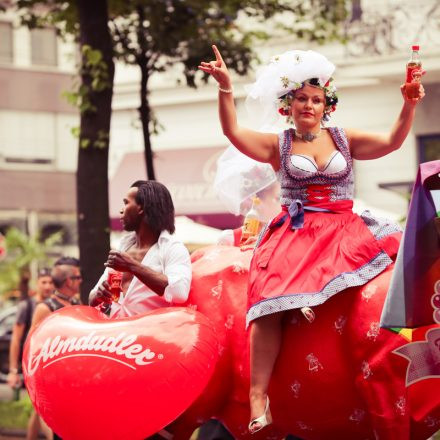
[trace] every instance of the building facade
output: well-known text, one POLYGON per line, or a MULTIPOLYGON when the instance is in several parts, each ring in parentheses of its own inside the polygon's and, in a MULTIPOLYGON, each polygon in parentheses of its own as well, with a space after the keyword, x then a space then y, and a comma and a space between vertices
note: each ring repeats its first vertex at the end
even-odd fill
MULTIPOLYGON (((406 64, 412 44, 420 43, 423 66, 427 73, 423 79, 427 96, 417 110, 416 118, 410 134, 401 149, 385 157, 372 161, 356 161, 356 197, 362 199, 367 205, 391 212, 398 216, 404 216, 408 205, 408 192, 414 179, 419 162, 440 158, 440 129, 436 110, 440 96, 440 5, 436 0, 373 1, 354 2, 353 14, 346 24, 346 34, 350 39, 347 44, 329 44, 319 47, 289 38, 272 40, 257 49, 260 59, 265 60, 276 54, 292 48, 319 50, 336 64, 335 81, 338 88, 340 103, 329 124, 373 132, 388 133, 397 119, 402 105, 400 86, 404 81, 406 64)), ((180 213, 219 227, 225 227, 230 218, 217 216, 224 210, 212 192, 213 171, 210 167, 218 155, 229 143, 222 134, 217 114, 217 89, 213 82, 194 90, 176 83, 177 72, 168 72, 152 77, 150 101, 163 129, 152 141, 159 177, 174 190, 173 194, 180 213), (164 169, 168 156, 179 162, 180 172, 164 169), (205 151, 202 158, 198 151, 205 151), (193 188, 206 188, 199 191, 193 188)), ((111 193, 118 196, 111 200, 112 216, 116 215, 119 196, 117 186, 121 184, 121 175, 126 175, 146 177, 142 160, 143 142, 138 120, 137 109, 139 105, 139 75, 135 68, 118 66, 116 76, 113 120, 112 124, 110 173, 118 184, 111 184, 111 193), (129 169, 122 157, 128 153, 132 155, 129 169)), ((244 85, 253 79, 251 74, 248 78, 234 78, 234 94, 241 124, 251 126, 252 122, 244 110, 244 85)))
MULTIPOLYGON (((401 149, 381 159, 356 162, 356 196, 370 206, 404 217, 407 207, 408 189, 414 179, 419 162, 440 158, 440 127, 436 109, 440 100, 440 3, 435 0, 388 0, 354 1, 353 14, 345 26, 349 41, 346 45, 333 43, 319 47, 289 38, 271 40, 256 49, 262 61, 291 48, 319 50, 336 64, 335 80, 339 93, 340 104, 329 124, 374 132, 389 132, 399 114, 402 102, 399 86, 404 81, 406 60, 410 57, 410 45, 418 42, 425 71, 424 84, 427 95, 417 111, 416 119, 410 134, 401 149)), ((64 246, 74 246, 76 242, 75 195, 75 173, 77 161, 77 142, 70 131, 79 124, 78 114, 60 95, 71 87, 77 51, 74 45, 57 39, 53 29, 31 30, 17 26, 17 19, 11 13, 1 13, 0 20, 0 233, 13 224, 31 233, 41 231, 43 235, 62 228, 65 232, 64 246)), ((215 196, 212 186, 217 158, 228 145, 228 141, 222 134, 217 114, 217 89, 213 81, 194 90, 176 82, 179 77, 177 69, 150 78, 150 102, 162 128, 159 134, 152 137, 157 177, 172 190, 177 214, 186 215, 200 222, 222 228, 238 224, 240 220, 228 214, 215 196)), ((139 98, 139 72, 133 67, 117 65, 115 80, 109 166, 111 219, 114 227, 118 229, 117 216, 126 188, 135 180, 145 178, 142 132, 138 116, 139 98)), ((244 85, 254 80, 251 74, 248 78, 234 77, 234 94, 241 124, 251 126, 252 119, 244 110, 244 85)))
POLYGON ((77 157, 77 143, 71 134, 71 129, 79 124, 79 119, 76 110, 70 106, 61 94, 71 88, 76 52, 74 45, 63 42, 57 37, 54 29, 36 29, 31 31, 19 25, 17 17, 9 11, 0 15, 0 233, 4 233, 9 227, 14 226, 31 234, 41 233, 43 237, 60 230, 64 231, 61 250, 66 253, 77 254, 75 176, 77 157))

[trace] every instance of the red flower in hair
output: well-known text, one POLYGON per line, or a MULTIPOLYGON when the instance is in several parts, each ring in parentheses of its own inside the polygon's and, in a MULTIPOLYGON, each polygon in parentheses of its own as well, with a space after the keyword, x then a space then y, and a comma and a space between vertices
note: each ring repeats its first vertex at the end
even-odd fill
POLYGON ((330 83, 330 80, 328 80, 325 84, 324 88, 325 87, 328 87, 330 83))

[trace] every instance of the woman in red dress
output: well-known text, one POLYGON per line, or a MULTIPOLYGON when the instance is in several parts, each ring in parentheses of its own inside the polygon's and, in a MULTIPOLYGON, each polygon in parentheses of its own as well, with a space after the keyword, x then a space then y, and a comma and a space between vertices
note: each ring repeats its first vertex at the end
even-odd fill
POLYGON ((273 167, 281 186, 281 204, 283 208, 261 234, 251 264, 249 281, 247 323, 250 327, 250 363, 251 371, 250 398, 251 420, 248 431, 255 433, 272 422, 267 392, 272 372, 281 344, 283 318, 289 310, 315 307, 348 288, 363 285, 386 269, 394 260, 401 232, 399 227, 387 221, 374 218, 368 211, 359 216, 353 213, 353 159, 364 160, 379 158, 399 149, 408 134, 414 117, 416 106, 425 94, 422 86, 418 98, 409 99, 402 85, 403 107, 389 135, 372 134, 349 129, 323 127, 323 123, 336 108, 337 101, 336 90, 332 83, 333 65, 322 55, 312 51, 289 51, 272 59, 269 65, 260 71, 256 81, 248 90, 248 100, 260 106, 257 113, 267 118, 278 112, 286 117, 295 127, 277 134, 252 131, 237 124, 231 79, 226 66, 217 48, 213 46, 215 61, 201 63, 199 69, 213 76, 218 83, 219 93, 219 114, 223 132, 237 149, 257 161, 268 163, 273 167))

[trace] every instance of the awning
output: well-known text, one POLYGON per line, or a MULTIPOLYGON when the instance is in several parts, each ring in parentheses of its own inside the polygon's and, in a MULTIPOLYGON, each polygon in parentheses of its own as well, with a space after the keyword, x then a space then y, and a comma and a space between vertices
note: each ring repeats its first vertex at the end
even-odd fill
MULTIPOLYGON (((217 159, 225 148, 195 148, 193 149, 185 149, 160 151, 154 154, 154 162, 156 179, 168 187, 171 193, 175 205, 176 215, 185 215, 198 222, 219 228, 233 227, 239 224, 240 219, 227 212, 214 193, 212 184, 215 176, 217 159)), ((132 183, 138 180, 146 180, 146 174, 144 152, 134 152, 125 154, 114 175, 110 180, 109 190, 110 196, 110 213, 112 229, 116 230, 120 229, 119 218, 119 212, 122 206, 122 201, 132 183)))
MULTIPOLYGON (((221 230, 197 223, 186 216, 176 216, 175 222, 176 229, 174 235, 176 238, 186 245, 189 250, 192 251, 200 247, 215 244, 217 243, 221 234, 221 230)), ((119 246, 120 239, 124 233, 119 231, 113 231, 111 235, 111 248, 118 248, 119 246)), ((1 255, 1 240, 0 242, 0 257, 1 255)))

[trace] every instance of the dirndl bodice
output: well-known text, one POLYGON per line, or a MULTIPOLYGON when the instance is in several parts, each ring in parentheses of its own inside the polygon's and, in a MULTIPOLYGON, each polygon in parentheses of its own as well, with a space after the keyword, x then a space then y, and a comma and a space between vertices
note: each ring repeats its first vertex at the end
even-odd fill
MULTIPOLYGON (((324 170, 319 170, 316 164, 311 167, 303 167, 300 162, 292 160, 291 150, 294 133, 292 129, 284 131, 279 135, 280 165, 277 175, 281 185, 281 202, 283 209, 266 227, 260 235, 251 264, 249 278, 247 325, 254 319, 269 314, 307 306, 312 307, 323 303, 334 295, 351 287, 363 285, 387 268, 393 261, 397 252, 401 231, 399 226, 386 219, 375 218, 367 210, 359 216, 352 211, 354 186, 353 165, 346 136, 343 129, 333 127, 328 130, 336 146, 338 159, 343 165, 332 170, 328 162, 324 170)), ((301 160, 314 160, 303 155, 301 160)))

